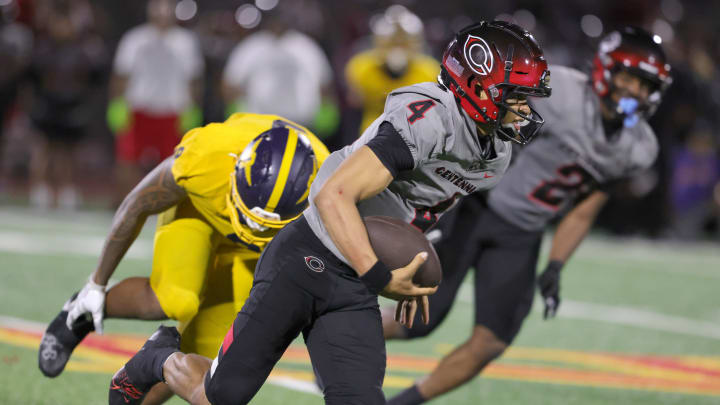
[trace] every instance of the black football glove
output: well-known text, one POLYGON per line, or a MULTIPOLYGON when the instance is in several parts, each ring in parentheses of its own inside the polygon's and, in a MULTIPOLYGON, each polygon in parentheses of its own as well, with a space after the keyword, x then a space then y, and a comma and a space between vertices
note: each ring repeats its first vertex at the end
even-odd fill
POLYGON ((560 298, 559 294, 560 288, 560 273, 564 263, 560 261, 554 260, 549 262, 542 274, 538 278, 537 283, 544 301, 544 320, 555 316, 560 303, 560 298))

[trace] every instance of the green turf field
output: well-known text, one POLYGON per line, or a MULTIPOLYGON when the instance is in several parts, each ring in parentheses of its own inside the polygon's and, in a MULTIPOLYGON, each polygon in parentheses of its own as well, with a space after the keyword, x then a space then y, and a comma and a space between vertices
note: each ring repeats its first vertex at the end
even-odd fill
MULTIPOLYGON (((563 302, 557 319, 543 322, 538 301, 513 348, 481 377, 432 403, 449 404, 720 404, 720 249, 715 245, 683 245, 632 240, 612 240, 596 234, 585 243, 567 267, 563 282, 563 302)), ((61 214, 39 214, 25 209, 1 207, 0 216, 0 404, 105 404, 110 375, 135 347, 139 346, 158 323, 149 322, 106 320, 106 336, 91 335, 59 378, 45 379, 36 367, 37 346, 44 323, 48 323, 71 293, 81 287, 94 265, 111 218, 109 213, 61 214), (121 348, 120 352, 108 353, 105 347, 121 348)), ((391 395, 432 369, 434 362, 468 335, 473 317, 471 280, 466 281, 451 315, 433 336, 414 342, 390 342, 386 392, 391 395)), ((253 403, 319 404, 322 397, 307 391, 312 389, 311 368, 301 341, 295 343, 253 403)), ((116 273, 116 280, 133 275, 149 275, 152 226, 147 227, 116 273)))

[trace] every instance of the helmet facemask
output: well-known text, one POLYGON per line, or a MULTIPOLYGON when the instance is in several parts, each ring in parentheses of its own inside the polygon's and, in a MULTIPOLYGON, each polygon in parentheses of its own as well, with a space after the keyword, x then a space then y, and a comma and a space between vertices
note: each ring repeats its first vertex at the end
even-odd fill
POLYGON ((619 121, 623 121, 624 126, 631 127, 635 125, 640 117, 648 119, 652 116, 660 103, 663 94, 667 85, 662 82, 658 82, 655 77, 649 76, 637 69, 620 67, 612 70, 611 74, 611 78, 608 82, 608 92, 602 99, 607 109, 612 115, 611 120, 619 121), (647 88, 647 96, 643 99, 634 95, 627 89, 618 87, 615 83, 614 76, 622 71, 626 72, 640 80, 642 82, 641 86, 647 88), (614 93, 619 95, 619 100, 615 101, 612 97, 614 93))
POLYGON ((227 197, 226 202, 235 234, 244 242, 249 244, 266 243, 272 239, 279 229, 283 227, 286 222, 282 221, 278 215, 264 210, 259 207, 248 208, 245 204, 237 191, 236 178, 237 168, 240 162, 238 158, 236 169, 230 176, 230 184, 231 190, 227 197), (248 232, 243 229, 243 225, 249 227, 253 232, 248 232))
POLYGON ((593 88, 600 98, 608 112, 612 115, 609 119, 613 121, 622 121, 625 126, 633 126, 641 116, 646 119, 652 116, 661 102, 662 96, 672 82, 672 78, 670 74, 671 68, 660 45, 662 41, 660 37, 649 33, 637 27, 625 27, 606 35, 599 44, 597 53, 593 62, 592 74, 593 88), (615 76, 620 72, 626 72, 634 76, 642 81, 642 85, 648 89, 648 96, 644 101, 615 85, 615 76), (613 100, 612 95, 619 92, 620 100, 613 100))
POLYGON ((507 103, 507 100, 527 100, 528 97, 549 97, 551 90, 549 86, 550 78, 550 73, 547 69, 541 77, 540 86, 536 87, 520 86, 509 83, 509 76, 512 65, 506 68, 506 81, 496 86, 501 90, 502 95, 500 101, 495 103, 501 112, 500 117, 497 121, 495 129, 495 133, 504 141, 511 141, 523 145, 529 143, 537 134, 544 123, 544 120, 538 112, 528 103, 529 114, 522 113, 519 108, 513 108, 513 106, 507 103), (507 113, 519 117, 523 120, 516 123, 514 120, 509 123, 504 123, 507 113))

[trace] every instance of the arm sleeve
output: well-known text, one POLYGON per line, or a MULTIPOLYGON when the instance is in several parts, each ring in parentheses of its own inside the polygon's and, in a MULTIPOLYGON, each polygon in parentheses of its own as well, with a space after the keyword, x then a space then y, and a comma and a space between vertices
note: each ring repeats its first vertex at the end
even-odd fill
POLYGON ((373 152, 395 178, 399 172, 413 169, 414 165, 414 161, 412 155, 408 146, 391 123, 386 121, 381 123, 378 129, 377 135, 366 144, 373 152))

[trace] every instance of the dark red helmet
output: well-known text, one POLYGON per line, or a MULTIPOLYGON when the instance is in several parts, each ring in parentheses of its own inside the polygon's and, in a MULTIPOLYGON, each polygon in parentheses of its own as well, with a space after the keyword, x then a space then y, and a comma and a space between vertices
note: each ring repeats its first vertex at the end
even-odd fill
POLYGON ((609 107, 613 112, 618 108, 609 96, 612 91, 612 75, 620 70, 625 70, 643 79, 649 84, 650 92, 647 102, 644 106, 640 106, 640 111, 650 116, 659 104, 665 91, 672 81, 670 73, 671 67, 667 62, 665 54, 661 46, 661 38, 637 27, 625 27, 619 30, 611 32, 601 40, 593 64, 592 77, 594 90, 609 107))
POLYGON ((495 131, 502 139, 524 144, 532 139, 544 122, 537 112, 531 109, 531 114, 527 116, 510 108, 506 101, 508 99, 527 96, 542 97, 550 97, 551 91, 549 86, 550 74, 540 46, 532 35, 521 27, 504 21, 492 21, 475 23, 459 31, 454 39, 449 44, 443 55, 440 80, 457 98, 461 106, 475 122, 495 125, 495 131), (502 120, 507 111, 524 118, 523 125, 519 130, 514 126, 501 126, 502 120))

